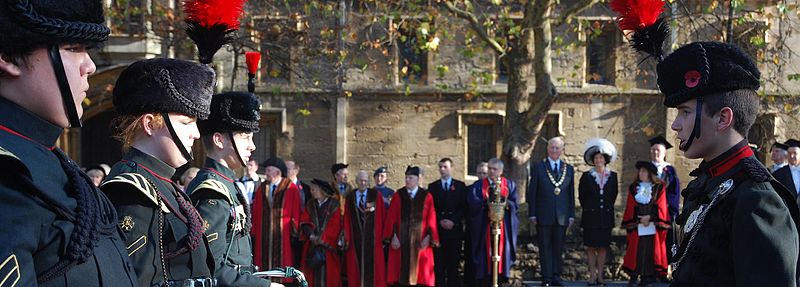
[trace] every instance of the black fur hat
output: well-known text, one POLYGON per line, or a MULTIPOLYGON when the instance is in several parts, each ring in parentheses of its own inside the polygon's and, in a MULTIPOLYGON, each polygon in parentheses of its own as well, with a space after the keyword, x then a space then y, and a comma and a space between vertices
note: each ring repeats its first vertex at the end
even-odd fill
POLYGON ((196 117, 201 120, 205 119, 209 116, 211 99, 215 83, 215 73, 208 66, 189 61, 173 59, 157 58, 134 62, 120 74, 113 91, 113 103, 118 113, 122 115, 135 115, 147 113, 178 113, 196 117))
POLYGON ((688 100, 717 93, 742 89, 758 90, 759 85, 760 72, 750 57, 737 46, 731 44, 716 42, 695 42, 686 45, 676 50, 657 65, 658 85, 661 91, 665 96, 664 104, 668 107, 674 107, 688 100))
POLYGON ((258 97, 251 93, 237 92, 226 92, 228 93, 217 94, 212 96, 209 117, 205 120, 198 121, 198 126, 201 134, 206 135, 212 134, 215 132, 256 132, 259 130, 260 110, 261 105, 258 97))
POLYGON ((41 47, 53 44, 74 43, 81 43, 91 45, 97 45, 107 40, 110 30, 104 23, 103 6, 101 0, 4 0, 0 6, 0 53, 20 53, 37 47, 41 47))

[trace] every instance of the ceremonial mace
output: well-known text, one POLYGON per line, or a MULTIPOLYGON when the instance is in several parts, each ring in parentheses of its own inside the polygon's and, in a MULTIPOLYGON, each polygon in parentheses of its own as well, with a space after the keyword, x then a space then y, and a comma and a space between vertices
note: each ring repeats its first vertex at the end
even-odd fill
POLYGON ((491 199, 489 203, 489 210, 488 215, 491 223, 492 231, 492 287, 498 287, 498 281, 499 265, 501 257, 499 253, 499 244, 501 228, 504 217, 506 204, 506 198, 501 195, 501 180, 499 176, 495 182, 489 181, 493 184, 491 189, 492 191, 491 199))

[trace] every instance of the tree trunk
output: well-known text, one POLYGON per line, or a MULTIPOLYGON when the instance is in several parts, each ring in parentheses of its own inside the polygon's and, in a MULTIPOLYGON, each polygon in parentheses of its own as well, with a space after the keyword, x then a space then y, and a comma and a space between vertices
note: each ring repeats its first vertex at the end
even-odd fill
POLYGON ((509 77, 504 134, 503 158, 507 166, 506 170, 509 176, 518 186, 519 203, 525 202, 525 191, 527 186, 528 172, 527 168, 536 140, 547 117, 547 113, 555 101, 557 92, 551 78, 552 65, 551 56, 551 26, 550 19, 552 8, 550 1, 530 1, 539 3, 529 5, 525 16, 523 34, 518 49, 509 53, 509 77), (534 73, 535 87, 533 94, 528 93, 528 79, 531 69, 534 73))

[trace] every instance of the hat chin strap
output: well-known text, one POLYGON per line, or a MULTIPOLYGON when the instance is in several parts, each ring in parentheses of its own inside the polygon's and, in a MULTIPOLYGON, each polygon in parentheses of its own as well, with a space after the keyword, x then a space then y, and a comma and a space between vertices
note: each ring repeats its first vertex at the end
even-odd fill
POLYGON ((69 123, 72 128, 79 128, 83 126, 78 115, 71 89, 66 74, 62 59, 60 55, 60 50, 59 45, 50 45, 48 48, 48 53, 58 85, 66 115, 68 119, 69 123))
POLYGON ((162 116, 168 129, 174 143, 185 159, 190 162, 193 158, 191 151, 188 151, 184 145, 183 146, 172 124, 168 113, 161 113, 162 116))
POLYGON ((228 132, 229 137, 231 141, 231 144, 235 153, 236 153, 236 157, 239 161, 239 163, 243 166, 241 167, 246 167, 246 164, 239 151, 237 147, 236 143, 234 139, 233 132, 228 132))
POLYGON ((699 138, 701 134, 701 125, 700 125, 702 109, 703 102, 703 98, 699 97, 697 100, 695 118, 693 130, 690 136, 685 145, 681 146, 679 149, 684 152, 688 150, 693 142, 694 138, 699 138))

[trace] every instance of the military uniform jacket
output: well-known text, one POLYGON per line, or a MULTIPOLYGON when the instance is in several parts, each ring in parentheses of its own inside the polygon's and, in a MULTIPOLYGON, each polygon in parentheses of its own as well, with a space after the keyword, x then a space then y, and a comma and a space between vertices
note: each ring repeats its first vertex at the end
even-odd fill
POLYGON ((678 220, 682 234, 682 241, 673 260, 677 260, 672 286, 797 286, 798 232, 796 225, 797 208, 791 195, 774 180, 767 169, 753 157, 752 152, 744 140, 712 161, 702 163, 691 175, 696 177, 682 193, 684 200, 684 208, 678 220))
POLYGON ((215 274, 220 286, 270 286, 270 281, 236 270, 242 267, 248 269, 253 267, 252 244, 249 231, 246 226, 250 221, 243 202, 237 194, 241 192, 235 183, 235 175, 233 171, 208 157, 203 167, 186 189, 195 205, 203 218, 207 228, 206 233, 212 253, 217 264, 215 274))
MULTIPOLYGON (((134 272, 118 230, 115 226, 114 211, 107 198, 98 191, 93 194, 99 204, 92 207, 106 219, 105 225, 110 232, 99 233, 93 244, 92 255, 84 262, 80 262, 59 272, 54 267, 60 263, 67 263, 65 251, 70 243, 76 229, 76 209, 78 205, 71 182, 58 157, 62 157, 74 165, 54 144, 64 130, 0 97, 0 187, 0 266, 0 286, 137 286, 134 272)), ((90 224, 101 224, 101 222, 90 222, 90 224)))
POLYGON ((132 147, 121 161, 114 165, 106 181, 101 188, 112 201, 118 212, 119 224, 124 233, 128 253, 134 265, 141 286, 161 285, 165 281, 182 280, 194 278, 211 277, 214 269, 214 261, 209 249, 207 241, 203 235, 198 247, 170 258, 166 255, 184 248, 190 234, 190 228, 186 221, 187 216, 179 210, 178 195, 187 202, 191 200, 169 180, 176 170, 163 162, 132 147))

